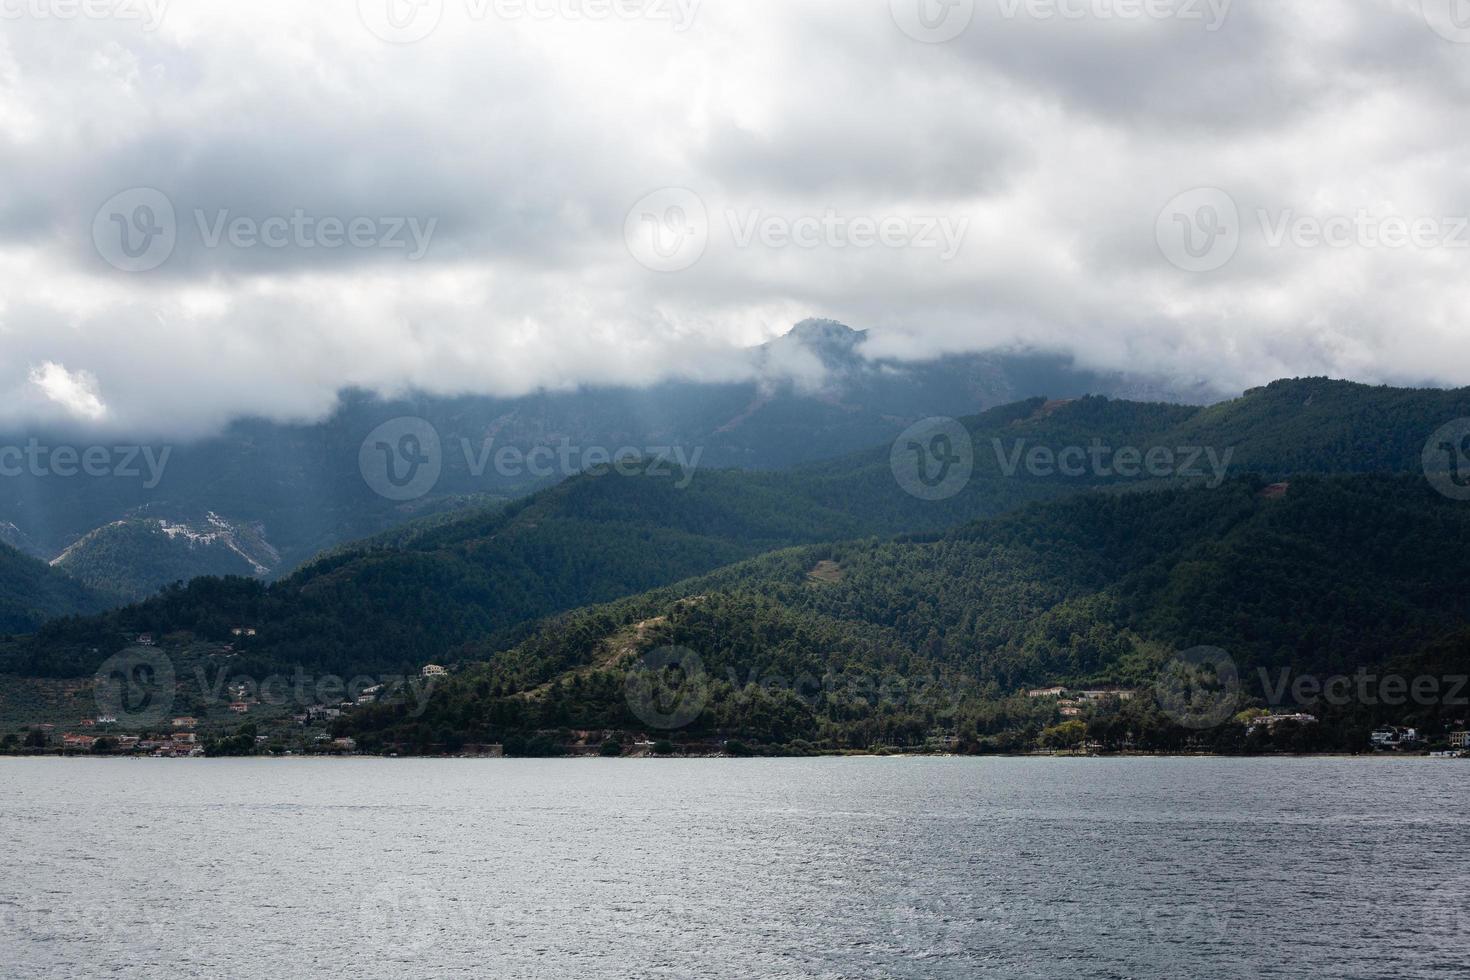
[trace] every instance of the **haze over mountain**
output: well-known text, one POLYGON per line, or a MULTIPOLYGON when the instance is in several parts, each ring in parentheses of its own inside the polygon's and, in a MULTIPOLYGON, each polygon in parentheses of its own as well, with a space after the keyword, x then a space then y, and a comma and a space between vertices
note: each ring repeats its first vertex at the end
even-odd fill
MULTIPOLYGON (((770 468, 834 457, 889 440, 912 422, 928 416, 962 416, 1029 396, 1071 397, 1091 393, 1133 398, 1197 402, 1222 397, 1208 388, 1163 379, 1082 371, 1058 354, 1015 352, 953 356, 910 364, 868 356, 869 335, 830 321, 804 321, 783 338, 746 353, 752 381, 720 383, 670 382, 648 388, 588 388, 513 398, 412 396, 388 401, 362 392, 344 392, 335 413, 317 425, 287 425, 256 419, 239 419, 218 437, 192 443, 150 442, 128 460, 131 477, 61 476, 29 468, 0 481, 0 538, 95 587, 139 598, 170 582, 205 574, 237 574, 272 579, 324 550, 422 516, 513 498, 558 481, 619 450, 671 457, 693 468, 770 468), (437 480, 409 499, 384 498, 363 478, 363 444, 379 426, 404 417, 426 420, 436 440, 437 480), (557 451, 555 457, 526 457, 539 446, 557 451), (517 453, 503 466, 497 454, 507 449, 517 453)), ((19 432, 0 438, 0 446, 125 446, 128 438, 61 432, 19 432)), ((120 468, 127 458, 119 451, 110 455, 120 468)))
POLYGON ((1408 474, 1423 484, 1425 441, 1443 422, 1470 415, 1470 391, 1404 390, 1306 378, 1274 384, 1209 408, 1091 398, 1067 402, 1033 399, 996 408, 965 421, 974 448, 973 474, 946 500, 921 500, 897 480, 889 445, 782 471, 701 470, 693 474, 601 471, 578 476, 520 502, 415 524, 379 540, 343 548, 269 587, 247 580, 203 580, 97 619, 49 625, 10 653, 9 668, 20 673, 85 673, 140 632, 182 633, 222 642, 240 622, 259 625, 248 651, 256 663, 351 672, 410 668, 424 662, 488 657, 520 638, 540 617, 646 590, 790 545, 949 529, 1032 502, 1097 489, 1138 489, 1174 485, 1210 488, 1249 473, 1264 481, 1304 474, 1408 474), (1142 461, 1163 450, 1175 469, 1155 472, 1106 465, 1075 472, 1010 463, 1040 447, 1059 457, 1063 448, 1093 446, 1134 449, 1142 461))

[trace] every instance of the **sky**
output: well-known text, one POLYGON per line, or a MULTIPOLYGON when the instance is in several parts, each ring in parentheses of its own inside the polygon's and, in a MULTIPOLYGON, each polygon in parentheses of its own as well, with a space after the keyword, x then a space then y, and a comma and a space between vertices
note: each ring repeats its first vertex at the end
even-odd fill
POLYGON ((0 0, 0 424, 65 423, 116 431, 202 435, 243 414, 302 421, 329 413, 341 388, 508 394, 581 384, 641 384, 669 377, 728 379, 750 370, 739 350, 775 338, 806 317, 830 317, 871 332, 870 354, 910 359, 1014 345, 1072 352, 1083 364, 1238 390, 1281 377, 1320 374, 1384 383, 1470 384, 1465 311, 1470 308, 1470 2, 1462 0, 755 0, 0 0))

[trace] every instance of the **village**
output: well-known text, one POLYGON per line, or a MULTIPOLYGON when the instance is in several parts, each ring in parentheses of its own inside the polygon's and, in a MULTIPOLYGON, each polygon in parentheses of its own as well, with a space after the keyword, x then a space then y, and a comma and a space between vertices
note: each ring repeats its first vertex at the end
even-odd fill
MULTIPOLYGON (((377 703, 388 694, 385 684, 365 688, 355 699, 332 704, 314 704, 294 713, 274 711, 242 687, 229 688, 224 717, 209 722, 195 715, 177 715, 147 731, 121 731, 116 716, 105 714, 81 718, 73 730, 58 731, 55 723, 41 723, 4 737, 4 748, 36 754, 140 756, 158 758, 193 758, 216 755, 335 756, 363 754, 355 738, 333 734, 333 725, 353 710, 377 703)), ((740 741, 721 737, 608 729, 556 729, 531 733, 508 752, 505 743, 473 743, 427 747, 429 754, 474 758, 500 758, 509 754, 572 757, 716 757, 755 754, 740 741)), ((1140 695, 1139 691, 1112 687, 1079 689, 1054 686, 1025 690, 1026 699, 1051 701, 1058 724, 1043 734, 1041 754, 1099 754, 1104 746, 1085 737, 1085 720, 1095 711, 1112 710, 1140 695), (1047 734, 1071 729, 1069 740, 1048 741, 1047 734)), ((1470 731, 1462 727, 1432 740, 1410 725, 1382 726, 1371 733, 1364 751, 1448 758, 1470 758, 1470 731)), ((1310 713, 1249 709, 1234 718, 1251 735, 1316 725, 1319 719, 1310 713)), ((934 731, 920 744, 878 752, 882 754, 951 754, 967 749, 953 732, 934 731)), ((422 749, 374 745, 372 754, 424 754, 422 749)), ((449 672, 441 665, 427 664, 419 671, 425 679, 441 678, 449 672)))

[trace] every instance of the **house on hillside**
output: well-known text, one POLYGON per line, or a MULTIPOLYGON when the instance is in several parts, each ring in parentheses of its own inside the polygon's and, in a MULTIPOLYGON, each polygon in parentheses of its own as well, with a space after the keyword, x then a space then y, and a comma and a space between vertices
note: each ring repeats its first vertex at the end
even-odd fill
POLYGON ((1247 727, 1248 733, 1262 727, 1273 730, 1277 725, 1288 722, 1299 724, 1314 724, 1319 720, 1313 715, 1302 713, 1292 714, 1273 714, 1260 716, 1249 721, 1247 727))
POLYGON ((1374 748, 1400 748, 1418 743, 1419 737, 1416 729, 1393 726, 1388 726, 1371 732, 1370 741, 1374 748))
POLYGON ((1116 698, 1121 701, 1131 700, 1135 695, 1135 691, 1122 689, 1104 688, 1098 689, 1086 690, 1074 693, 1076 697, 1084 701, 1098 701, 1108 698, 1116 698))
POLYGON ((499 743, 477 744, 465 744, 461 750, 463 755, 484 758, 504 758, 504 745, 499 743))

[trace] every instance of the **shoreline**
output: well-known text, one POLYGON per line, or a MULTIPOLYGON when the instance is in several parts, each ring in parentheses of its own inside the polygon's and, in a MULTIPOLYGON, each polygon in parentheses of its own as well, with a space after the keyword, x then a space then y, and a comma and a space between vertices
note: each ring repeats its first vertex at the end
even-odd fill
POLYGON ((431 755, 336 754, 332 753, 228 756, 168 756, 74 753, 0 753, 0 759, 204 762, 236 761, 244 759, 278 762, 310 760, 346 762, 368 760, 404 762, 414 761, 565 762, 694 761, 727 761, 738 762, 809 759, 932 760, 1093 760, 1128 759, 1222 759, 1365 760, 1376 759, 1406 761, 1461 762, 1470 761, 1470 755, 1438 757, 1420 753, 1269 753, 1255 754, 1122 752, 1114 753, 1000 753, 977 755, 949 753, 817 753, 805 755, 767 755, 735 756, 724 754, 664 756, 645 754, 612 757, 589 754, 553 756, 431 755))

